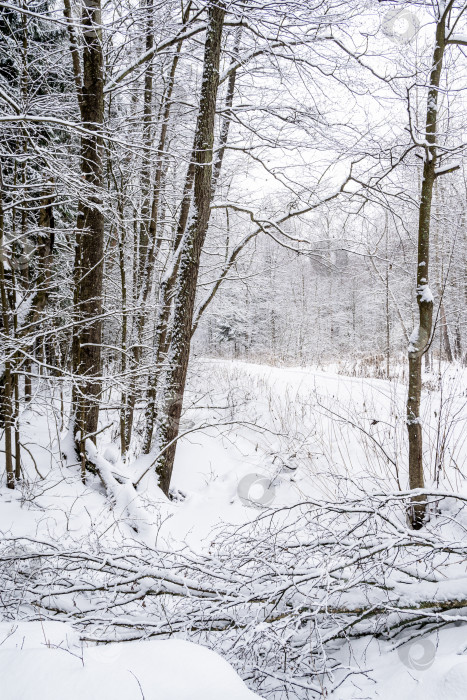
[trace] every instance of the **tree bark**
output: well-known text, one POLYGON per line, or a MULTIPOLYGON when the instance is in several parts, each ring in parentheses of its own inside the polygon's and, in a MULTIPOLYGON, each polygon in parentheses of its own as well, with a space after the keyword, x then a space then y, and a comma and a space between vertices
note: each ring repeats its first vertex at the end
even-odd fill
MULTIPOLYGON (((155 371, 149 385, 148 396, 148 403, 146 411, 145 432, 143 440, 142 452, 146 454, 150 451, 156 417, 158 384, 162 373, 162 364, 170 343, 168 324, 178 267, 176 260, 171 273, 162 283, 159 292, 159 309, 156 327, 155 348, 155 371)), ((233 69, 229 76, 225 100, 225 110, 220 130, 219 143, 213 168, 211 184, 211 199, 214 198, 222 166, 228 139, 232 115, 232 108, 235 90, 237 71, 233 69)), ((195 174, 196 144, 194 144, 192 158, 187 171, 178 224, 174 244, 174 251, 177 250, 186 228, 191 202, 191 196, 195 174)), ((238 59, 242 31, 241 27, 236 30, 234 44, 231 67, 235 66, 238 59)))
MULTIPOLYGON (((15 474, 13 465, 12 438, 13 396, 12 373, 12 363, 9 357, 5 360, 5 369, 1 379, 2 401, 2 423, 4 427, 4 435, 6 479, 7 488, 14 489, 15 485, 15 474)), ((3 192, 0 192, 0 295, 2 318, 3 334, 6 345, 6 354, 8 355, 11 351, 10 343, 11 325, 11 309, 8 298, 6 283, 3 252, 4 250, 4 225, 3 192)), ((0 186, 3 190, 3 179, 0 172, 0 186)))
POLYGON ((444 348, 447 361, 451 363, 453 362, 453 355, 451 343, 449 335, 449 330, 446 317, 444 302, 441 302, 440 307, 440 322, 443 341, 444 348))
POLYGON ((156 424, 157 447, 158 453, 162 452, 156 462, 156 470, 159 477, 159 484, 164 493, 168 496, 173 467, 188 366, 194 306, 201 254, 208 226, 210 214, 215 113, 219 80, 219 68, 225 9, 225 2, 211 2, 209 5, 199 112, 195 134, 193 215, 182 242, 174 290, 175 294, 170 331, 170 342, 161 393, 161 401, 156 424))
MULTIPOLYGON (((136 313, 135 325, 136 343, 132 350, 133 354, 132 359, 134 368, 139 364, 140 354, 136 355, 134 348, 141 348, 143 338, 145 319, 145 314, 144 310, 153 284, 153 269, 160 242, 157 232, 157 227, 162 188, 167 167, 167 159, 164 152, 165 151, 172 101, 173 88, 175 83, 175 77, 182 47, 183 41, 180 41, 176 48, 176 52, 173 59, 161 110, 161 127, 157 152, 157 159, 151 203, 147 245, 147 256, 144 260, 137 302, 140 308, 136 313)), ((124 415, 120 423, 124 426, 123 438, 121 440, 123 454, 130 446, 134 414, 135 398, 135 388, 134 381, 128 392, 124 393, 122 411, 124 415)), ((185 216, 182 234, 185 228, 188 216, 193 177, 191 177, 187 200, 187 206, 183 208, 181 217, 185 216)), ((192 3, 188 3, 183 16, 183 24, 188 22, 192 3)), ((179 223, 176 241, 181 237, 179 231, 181 223, 179 223)), ((149 395, 151 396, 152 383, 150 380, 149 395)), ((142 442, 146 445, 146 437, 142 442)))
MULTIPOLYGON (((416 284, 416 293, 419 315, 419 324, 412 334, 408 348, 409 370, 409 379, 407 409, 407 422, 409 446, 409 482, 411 490, 424 488, 422 429, 420 415, 420 407, 422 384, 422 357, 429 347, 432 329, 433 299, 428 285, 431 211, 437 162, 437 149, 436 140, 437 136, 438 96, 446 41, 445 36, 447 8, 438 19, 428 93, 426 119, 426 147, 420 198, 418 234, 418 258, 416 284)), ((412 499, 409 519, 413 529, 420 529, 423 524, 426 508, 424 496, 415 495, 412 499)))
POLYGON ((85 0, 82 15, 83 37, 83 82, 81 100, 81 121, 89 133, 81 137, 81 175, 85 190, 80 202, 78 217, 74 276, 75 280, 75 302, 80 326, 74 336, 73 365, 75 384, 73 413, 75 418, 75 431, 80 430, 80 449, 83 454, 85 437, 93 437, 97 430, 102 369, 101 364, 103 263, 104 240, 104 218, 102 207, 103 166, 102 159, 102 129, 104 113, 103 82, 103 63, 100 0, 85 0))

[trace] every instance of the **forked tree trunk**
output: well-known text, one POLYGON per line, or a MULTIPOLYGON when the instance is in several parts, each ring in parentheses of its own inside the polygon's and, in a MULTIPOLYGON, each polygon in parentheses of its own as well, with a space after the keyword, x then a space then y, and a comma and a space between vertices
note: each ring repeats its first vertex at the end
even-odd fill
POLYGON ((209 3, 200 104, 195 134, 193 215, 182 242, 176 278, 173 308, 170 331, 170 343, 161 392, 161 401, 156 424, 156 449, 162 453, 156 461, 156 468, 161 489, 168 495, 171 480, 189 357, 194 306, 201 254, 208 226, 210 214, 215 113, 219 79, 219 68, 222 36, 225 13, 225 2, 218 1, 209 3))
MULTIPOLYGON (((433 55, 427 103, 426 124, 426 140, 427 144, 424 162, 419 211, 417 280, 416 295, 419 313, 419 324, 412 334, 408 348, 409 370, 409 379, 407 409, 407 422, 409 445, 409 482, 411 490, 424 488, 422 429, 420 415, 420 407, 422 384, 422 358, 429 346, 432 329, 433 299, 428 284, 431 210, 434 184, 436 178, 437 156, 436 140, 437 136, 438 96, 446 40, 445 36, 447 9, 440 17, 437 24, 435 46, 433 55)), ((425 496, 415 495, 412 499, 409 521, 414 529, 422 528, 426 510, 425 496)))
MULTIPOLYGON (((155 344, 154 373, 149 383, 144 436, 142 450, 145 455, 150 451, 156 418, 157 404, 157 396, 160 379, 162 375, 162 366, 170 344, 170 331, 168 327, 171 308, 179 262, 175 261, 170 273, 163 279, 159 291, 159 307, 156 325, 155 344)), ((211 200, 214 196, 221 172, 229 134, 237 73, 235 66, 238 59, 242 31, 241 27, 236 30, 232 57, 225 99, 224 112, 220 130, 219 143, 212 173, 211 188, 211 200)), ((175 253, 181 241, 187 225, 195 174, 196 146, 195 142, 192 157, 187 171, 178 224, 173 246, 175 253)))

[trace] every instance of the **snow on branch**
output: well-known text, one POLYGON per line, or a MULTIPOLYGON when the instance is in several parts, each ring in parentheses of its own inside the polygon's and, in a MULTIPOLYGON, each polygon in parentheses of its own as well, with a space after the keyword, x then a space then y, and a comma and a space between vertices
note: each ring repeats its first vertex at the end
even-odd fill
POLYGON ((447 165, 441 166, 435 170, 435 177, 446 174, 451 173, 459 169, 461 164, 457 163, 452 165, 447 165))
POLYGON ((467 505, 464 497, 437 491, 416 492, 440 513, 421 531, 412 531, 406 522, 414 492, 377 493, 349 501, 327 502, 313 500, 265 512, 248 525, 222 531, 213 536, 210 554, 196 555, 187 548, 177 551, 166 551, 134 542, 119 547, 98 540, 92 545, 71 539, 60 543, 3 535, 0 553, 1 610, 4 618, 47 619, 73 621, 83 638, 101 642, 183 634, 187 638, 222 631, 226 654, 231 662, 247 671, 258 683, 269 674, 283 674, 283 647, 294 648, 293 681, 307 684, 334 663, 331 641, 369 634, 391 639, 401 629, 420 635, 456 621, 466 622, 465 609, 467 605, 466 542, 456 536, 451 526, 453 512, 464 513, 467 505), (242 630, 249 643, 238 646, 238 630, 242 630))
POLYGON ((446 44, 453 44, 458 45, 467 46, 467 35, 465 34, 451 34, 447 40, 446 44))

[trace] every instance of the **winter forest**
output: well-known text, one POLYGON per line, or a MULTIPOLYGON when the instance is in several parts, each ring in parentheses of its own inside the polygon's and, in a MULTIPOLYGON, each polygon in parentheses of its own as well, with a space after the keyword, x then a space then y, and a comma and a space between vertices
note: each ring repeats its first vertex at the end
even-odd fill
POLYGON ((0 700, 317 700, 466 700, 467 683, 467 4, 464 0, 0 0, 0 700))

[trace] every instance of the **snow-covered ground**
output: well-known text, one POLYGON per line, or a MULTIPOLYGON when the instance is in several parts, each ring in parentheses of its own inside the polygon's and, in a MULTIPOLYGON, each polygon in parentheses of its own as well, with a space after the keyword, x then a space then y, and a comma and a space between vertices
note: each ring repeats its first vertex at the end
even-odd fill
MULTIPOLYGON (((142 479, 137 492, 131 486, 150 464, 146 458, 121 461, 113 429, 102 432, 96 457, 106 478, 125 482, 112 502, 98 477, 89 476, 85 487, 80 481, 78 468, 70 463, 66 431, 57 440, 58 402, 44 391, 31 409, 21 416, 28 479, 21 491, 0 490, 0 532, 3 538, 31 537, 44 542, 87 542, 92 549, 97 541, 117 547, 135 542, 169 551, 186 545, 192 553, 207 553, 222 528, 250 523, 267 508, 291 505, 309 500, 357 498, 370 491, 402 491, 407 488, 405 409, 406 386, 394 380, 355 378, 313 368, 281 368, 208 359, 194 362, 181 430, 188 432, 179 443, 173 481, 175 499, 169 502, 158 489, 151 469, 142 479)), ((214 653, 180 640, 126 642, 95 647, 67 623, 4 621, 0 627, 0 697, 4 700, 96 697, 114 699, 203 700, 222 697, 226 700, 242 700, 253 696, 231 668, 214 653)), ((349 674, 323 685, 338 700, 363 698, 461 700, 467 694, 467 627, 457 622, 432 634, 396 648, 403 638, 390 642, 366 638, 339 643, 338 653, 349 674)), ((424 412, 427 486, 467 495, 467 393, 466 372, 459 368, 446 369, 440 385, 437 377, 425 376, 424 412)), ((114 418, 110 409, 100 417, 103 427, 114 418)))
POLYGON ((130 700, 140 698, 147 700, 220 700, 254 700, 255 696, 227 663, 216 654, 202 646, 178 639, 85 647, 71 627, 62 623, 38 623, 0 624, 0 659, 1 697, 5 700, 107 700, 130 700))

